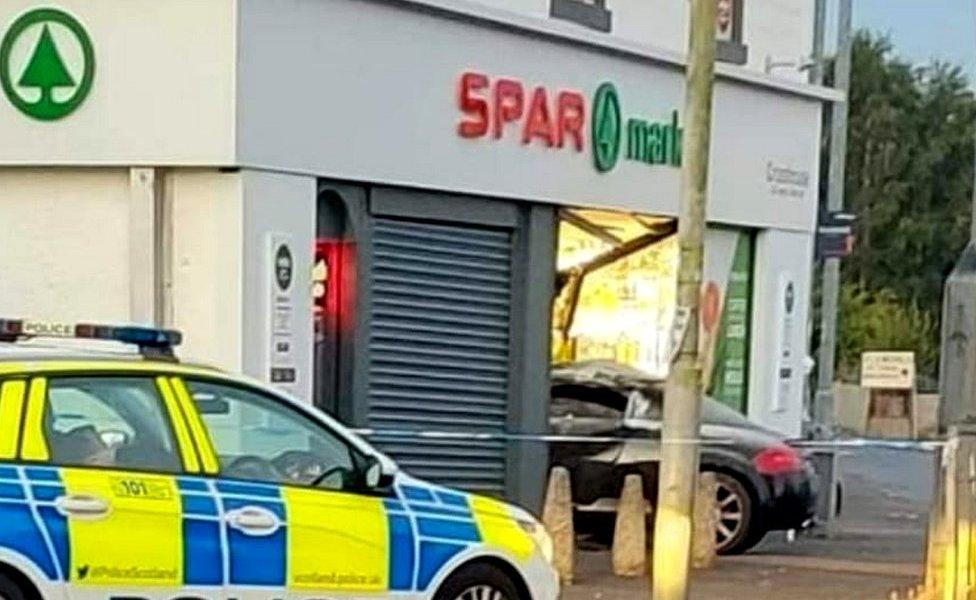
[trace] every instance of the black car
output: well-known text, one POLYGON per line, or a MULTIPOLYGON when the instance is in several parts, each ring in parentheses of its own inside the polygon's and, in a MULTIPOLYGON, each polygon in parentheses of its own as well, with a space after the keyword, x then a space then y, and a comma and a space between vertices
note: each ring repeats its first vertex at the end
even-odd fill
MULTIPOLYGON (((550 422, 552 433, 569 439, 550 443, 551 465, 568 467, 571 474, 577 531, 608 537, 625 476, 634 472, 643 476, 645 498, 652 504, 657 496, 663 382, 635 369, 611 362, 597 361, 554 366, 552 376, 550 422), (581 441, 580 436, 594 439, 581 441)), ((771 530, 801 529, 812 522, 816 500, 816 478, 811 464, 800 450, 790 445, 781 435, 755 424, 731 408, 707 398, 703 401, 700 470, 715 472, 718 482, 718 505, 721 512, 716 533, 718 551, 722 554, 742 553, 754 546, 771 530)))

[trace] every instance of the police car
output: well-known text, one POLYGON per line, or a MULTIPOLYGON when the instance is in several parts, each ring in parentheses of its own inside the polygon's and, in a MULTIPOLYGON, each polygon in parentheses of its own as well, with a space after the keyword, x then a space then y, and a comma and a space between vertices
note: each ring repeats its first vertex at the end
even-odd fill
POLYGON ((327 415, 258 383, 207 368, 180 364, 171 354, 181 335, 169 330, 0 319, 0 600, 176 599, 273 600, 288 598, 432 598, 436 600, 550 600, 559 596, 550 538, 529 513, 502 502, 429 484, 398 470, 395 464, 327 415), (90 346, 135 343, 139 353, 90 346), (77 338, 55 342, 48 337, 77 338))

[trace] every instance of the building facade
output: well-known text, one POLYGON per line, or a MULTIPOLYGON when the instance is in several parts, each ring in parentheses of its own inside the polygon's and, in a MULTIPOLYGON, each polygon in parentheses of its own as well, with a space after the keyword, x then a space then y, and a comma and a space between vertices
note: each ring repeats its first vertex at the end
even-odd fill
MULTIPOLYGON (((533 505, 541 494, 547 449, 527 438, 547 430, 548 367, 552 359, 615 358, 651 369, 666 363, 666 339, 675 307, 668 295, 675 258, 671 230, 678 205, 686 1, 581 0, 311 0, 61 0, 56 6, 6 0, 0 4, 0 132, 0 219, 8 225, 0 252, 0 314, 69 320, 154 322, 185 331, 183 354, 272 382, 363 429, 411 471, 463 487, 501 493, 533 505), (647 239, 647 251, 597 272, 581 286, 573 324, 564 328, 567 356, 553 350, 554 314, 573 266, 632 239, 647 239), (634 328, 650 306, 656 316, 634 328), (596 339, 609 330, 621 332, 614 340, 596 339)), ((705 330, 711 393, 763 424, 792 435, 799 434, 818 182, 822 105, 838 99, 832 91, 807 85, 797 69, 766 69, 771 63, 810 54, 813 0, 719 1, 728 12, 716 85, 706 255, 705 330)))

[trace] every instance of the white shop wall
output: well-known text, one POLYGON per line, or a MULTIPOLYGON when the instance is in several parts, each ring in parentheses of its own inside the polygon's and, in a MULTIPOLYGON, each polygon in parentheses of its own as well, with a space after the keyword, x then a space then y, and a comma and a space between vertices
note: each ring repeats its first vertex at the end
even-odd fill
POLYGON ((270 237, 288 240, 294 256, 290 324, 291 361, 287 366, 294 367, 298 380, 281 388, 301 399, 310 402, 312 379, 312 311, 311 276, 315 218, 315 178, 251 171, 228 172, 187 170, 174 172, 167 182, 173 205, 173 325, 186 333, 182 355, 269 382, 271 336, 270 331, 272 264, 269 257, 270 237))
MULTIPOLYGON (((240 52, 238 68, 238 158, 244 166, 489 196, 676 215, 680 169, 622 159, 609 174, 594 169, 588 133, 584 150, 546 148, 540 143, 522 144, 517 124, 510 124, 502 139, 459 137, 457 125, 465 117, 458 106, 458 80, 465 71, 520 80, 527 91, 543 85, 551 95, 560 90, 577 90, 590 106, 597 88, 607 80, 617 85, 624 118, 666 119, 685 102, 683 70, 607 51, 417 10, 405 4, 338 0, 264 2, 240 1, 240 52), (301 59, 301 77, 283 66, 292 64, 301 59)), ((733 81, 723 77, 716 84, 710 187, 713 191, 710 217, 714 222, 812 231, 815 220, 821 100, 733 81), (797 174, 804 182, 791 188, 775 182, 776 171, 797 174)))
POLYGON ((1 168, 0 173, 0 222, 5 225, 0 247, 0 317, 24 317, 65 321, 82 320, 114 322, 130 320, 129 209, 129 173, 127 169, 67 169, 1 168))
POLYGON ((801 432, 805 369, 805 358, 807 354, 807 323, 810 307, 809 302, 812 265, 813 236, 809 233, 766 230, 757 234, 755 258, 749 402, 749 417, 756 422, 789 436, 799 436, 801 432), (786 289, 791 281, 793 285, 793 311, 786 311, 786 289))
POLYGON ((168 318, 170 324, 184 333, 184 341, 179 353, 182 357, 207 363, 234 372, 240 372, 242 365, 242 313, 241 298, 243 287, 242 242, 243 220, 242 185, 240 174, 203 170, 174 172, 167 180, 167 191, 172 201, 172 314, 168 318))
MULTIPOLYGON (((95 52, 95 73, 90 94, 72 114, 55 122, 37 121, 19 112, 5 97, 0 103, 0 128, 5 138, 0 147, 0 164, 128 165, 195 164, 232 164, 234 159, 236 23, 236 0, 60 0, 49 4, 74 16, 87 32, 95 52)), ((32 0, 5 0, 0 3, 0 26, 3 30, 23 13, 48 4, 32 0)), ((11 69, 20 74, 30 54, 22 51, 13 54, 11 69)), ((71 53, 62 51, 69 71, 78 79, 84 67, 73 62, 71 53)))
MULTIPOLYGON (((243 191, 243 313, 242 364, 244 373, 268 383, 272 366, 295 370, 296 381, 280 385, 281 389, 311 404, 313 329, 312 306, 312 267, 315 232, 316 198, 316 178, 255 171, 242 171, 243 191), (273 338, 271 333, 272 305, 272 240, 288 243, 293 257, 293 279, 287 297, 280 309, 290 311, 283 332, 273 338), (271 346, 276 341, 289 344, 290 350, 276 360, 271 359, 271 346)), ((281 292, 276 290, 275 297, 282 298, 281 292)))
MULTIPOLYGON (((779 60, 793 60, 811 53, 813 36, 814 0, 744 0, 743 41, 748 47, 748 61, 745 67, 763 73, 767 56, 779 60)), ((606 0, 606 8, 612 12, 612 29, 609 35, 683 55, 687 50, 689 2, 685 0, 606 0)), ((477 0, 482 4, 541 19, 549 19, 551 0, 477 0)), ((784 68, 773 71, 774 76, 806 82, 807 74, 794 68, 784 68)), ((565 21, 557 21, 582 31, 592 31, 582 26, 565 21)))

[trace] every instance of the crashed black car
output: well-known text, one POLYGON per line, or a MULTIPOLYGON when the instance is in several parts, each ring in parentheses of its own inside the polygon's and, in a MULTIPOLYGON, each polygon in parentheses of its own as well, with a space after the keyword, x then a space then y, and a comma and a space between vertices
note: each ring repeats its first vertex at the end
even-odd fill
MULTIPOLYGON (((643 476, 644 494, 649 503, 649 524, 657 489, 664 382, 634 368, 610 362, 596 361, 554 366, 552 373, 550 424, 555 441, 550 444, 550 465, 567 467, 571 474, 574 508, 578 532, 609 536, 624 478, 633 472, 643 476)), ((790 445, 782 436, 753 423, 734 410, 706 397, 703 401, 700 470, 715 472, 719 484, 717 501, 720 511, 716 534, 717 547, 720 554, 742 553, 756 545, 769 531, 803 528, 812 522, 816 501, 816 480, 813 468, 801 450, 790 445)))

